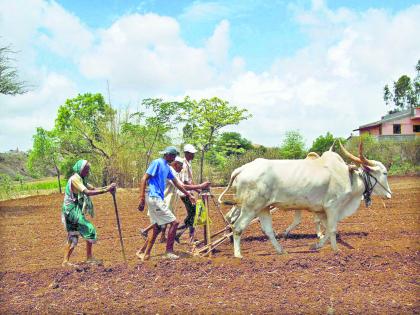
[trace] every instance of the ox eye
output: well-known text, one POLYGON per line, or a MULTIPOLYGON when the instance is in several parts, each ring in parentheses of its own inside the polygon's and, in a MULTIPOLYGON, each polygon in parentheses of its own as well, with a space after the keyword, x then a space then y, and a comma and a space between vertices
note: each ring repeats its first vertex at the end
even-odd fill
POLYGON ((386 172, 382 173, 386 176, 387 176, 387 173, 386 172))

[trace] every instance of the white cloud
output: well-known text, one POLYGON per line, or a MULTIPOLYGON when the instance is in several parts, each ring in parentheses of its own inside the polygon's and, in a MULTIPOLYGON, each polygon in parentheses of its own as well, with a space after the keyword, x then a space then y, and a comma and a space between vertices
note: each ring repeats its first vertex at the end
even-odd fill
POLYGON ((64 103, 66 99, 77 95, 77 89, 73 82, 64 76, 54 73, 40 74, 38 88, 20 96, 10 96, 0 95, 0 104, 8 104, 0 107, 0 141, 2 150, 10 149, 18 147, 22 149, 29 149, 32 145, 32 136, 35 132, 36 127, 42 127, 50 130, 53 126, 57 111, 58 106, 64 103))
POLYGON ((163 93, 178 93, 188 88, 204 88, 220 82, 231 76, 231 69, 235 72, 240 71, 243 64, 240 59, 228 60, 229 38, 229 22, 223 21, 219 24, 203 48, 195 48, 187 45, 181 37, 178 22, 173 18, 159 16, 155 14, 134 14, 121 18, 108 28, 101 31, 98 45, 90 52, 82 56, 80 63, 81 72, 90 79, 109 79, 115 89, 130 90, 136 89, 145 96, 163 93))
POLYGON ((239 56, 229 57, 229 47, 236 44, 231 38, 230 29, 236 27, 231 20, 219 20, 233 13, 227 6, 218 12, 219 2, 196 2, 184 12, 183 18, 195 18, 204 14, 218 21, 203 47, 191 47, 181 36, 180 25, 176 19, 155 14, 128 14, 117 19, 109 27, 99 30, 90 30, 77 18, 52 1, 31 0, 0 1, 0 35, 23 52, 18 64, 26 80, 36 78, 38 86, 30 93, 14 97, 0 97, 1 128, 0 133, 1 149, 14 148, 17 141, 30 148, 30 139, 36 126, 51 127, 56 114, 57 106, 80 91, 81 87, 72 82, 65 74, 37 65, 37 54, 40 50, 62 58, 72 67, 78 67, 82 75, 93 82, 110 82, 113 103, 134 106, 144 97, 181 98, 187 94, 196 99, 217 96, 227 100, 232 104, 246 108, 253 114, 253 118, 233 128, 254 142, 266 145, 279 145, 286 130, 300 129, 309 145, 314 138, 329 131, 338 136, 346 136, 359 125, 379 119, 386 110, 382 100, 382 87, 403 74, 413 75, 415 65, 419 57, 420 43, 417 38, 420 27, 420 5, 395 13, 377 9, 358 12, 345 8, 330 10, 324 1, 314 0, 309 11, 296 6, 290 6, 302 31, 309 39, 308 45, 286 58, 277 59, 261 73, 247 71, 247 60, 239 56))

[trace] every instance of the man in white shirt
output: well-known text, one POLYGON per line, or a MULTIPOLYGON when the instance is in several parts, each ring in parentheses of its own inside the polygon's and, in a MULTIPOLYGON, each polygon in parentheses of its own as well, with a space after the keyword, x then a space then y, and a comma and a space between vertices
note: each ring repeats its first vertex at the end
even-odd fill
MULTIPOLYGON (((182 192, 178 191, 178 194, 183 202, 187 211, 187 215, 184 221, 184 225, 178 228, 179 230, 176 236, 175 240, 179 242, 179 239, 188 227, 190 236, 190 241, 193 239, 195 230, 194 226, 194 220, 196 209, 195 207, 182 192)), ((193 145, 189 144, 185 144, 184 149, 184 158, 183 167, 180 173, 179 179, 183 184, 193 185, 193 174, 191 162, 194 158, 195 154, 197 151, 193 145)), ((206 185, 207 187, 211 184, 206 181, 206 185)))

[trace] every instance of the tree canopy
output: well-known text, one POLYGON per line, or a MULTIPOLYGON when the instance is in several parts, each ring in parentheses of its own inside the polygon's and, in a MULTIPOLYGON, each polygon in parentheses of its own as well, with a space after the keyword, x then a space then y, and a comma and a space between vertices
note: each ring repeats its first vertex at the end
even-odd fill
POLYGON ((0 94, 10 95, 14 95, 26 93, 27 91, 26 85, 24 81, 19 80, 17 71, 11 64, 12 59, 10 56, 10 54, 16 53, 10 49, 7 45, 6 47, 0 47, 0 94))
POLYGON ((420 60, 418 60, 416 67, 417 72, 416 76, 413 81, 408 75, 402 75, 398 80, 393 82, 393 89, 392 92, 388 85, 385 85, 384 90, 383 98, 387 106, 394 106, 394 110, 391 110, 391 112, 405 109, 419 107, 420 81, 420 60))

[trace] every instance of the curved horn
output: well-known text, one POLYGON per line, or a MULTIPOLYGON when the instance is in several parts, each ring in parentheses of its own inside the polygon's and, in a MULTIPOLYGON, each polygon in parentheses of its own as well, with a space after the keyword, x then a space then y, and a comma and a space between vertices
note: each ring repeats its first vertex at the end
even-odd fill
POLYGON ((374 166, 376 165, 371 161, 364 157, 363 152, 363 145, 362 141, 360 141, 359 146, 359 157, 363 164, 363 165, 374 166))
POLYGON ((359 158, 353 155, 345 149, 343 145, 342 146, 341 141, 339 141, 339 143, 340 147, 343 152, 349 159, 358 164, 363 164, 362 160, 359 158))

